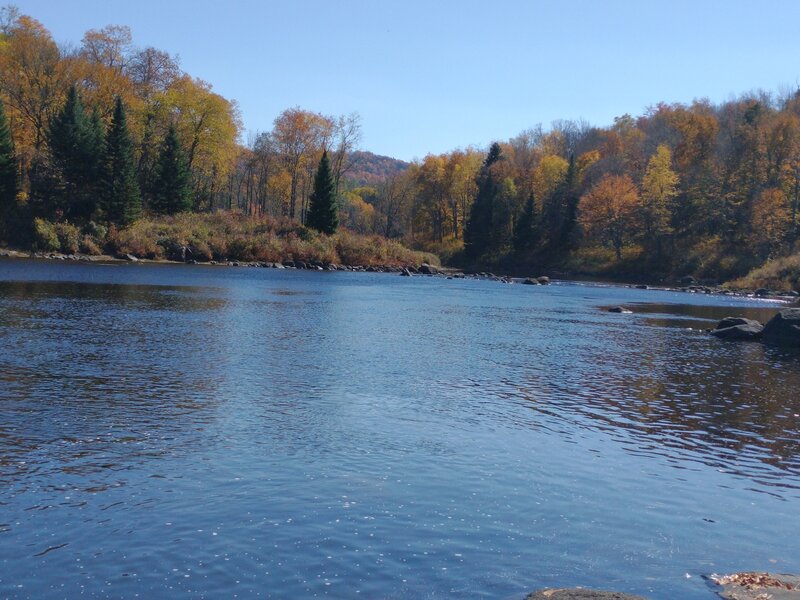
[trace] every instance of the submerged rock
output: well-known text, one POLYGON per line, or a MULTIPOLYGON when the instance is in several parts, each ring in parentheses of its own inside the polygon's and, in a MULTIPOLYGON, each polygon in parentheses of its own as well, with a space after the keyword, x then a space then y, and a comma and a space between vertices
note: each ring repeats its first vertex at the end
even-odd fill
POLYGON ((721 339, 730 340, 756 340, 760 339, 764 330, 764 326, 760 322, 753 320, 740 317, 727 317, 718 323, 716 330, 710 331, 712 335, 721 339))
POLYGON ((534 592, 527 596, 525 600, 647 600, 643 597, 617 592, 591 590, 580 588, 572 589, 546 589, 534 592))
POLYGON ((751 572, 743 572, 724 576, 712 575, 709 579, 723 588, 720 596, 728 600, 800 600, 800 577, 792 575, 751 572))
POLYGON ((608 312, 612 313, 627 314, 632 314, 633 311, 621 306, 617 306, 608 309, 608 312))
POLYGON ((800 347, 800 308, 783 309, 770 320, 764 328, 763 333, 763 338, 765 342, 781 346, 800 347))

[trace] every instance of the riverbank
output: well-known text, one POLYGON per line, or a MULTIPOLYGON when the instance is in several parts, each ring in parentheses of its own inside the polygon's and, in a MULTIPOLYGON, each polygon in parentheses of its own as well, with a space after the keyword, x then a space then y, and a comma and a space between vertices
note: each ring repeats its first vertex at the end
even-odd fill
POLYGON ((124 229, 107 228, 92 223, 81 227, 66 222, 56 223, 36 219, 31 235, 30 252, 20 247, 5 250, 8 256, 23 254, 27 257, 72 260, 141 260, 227 264, 240 263, 309 264, 313 266, 346 265, 353 267, 394 269, 411 265, 439 265, 439 258, 432 254, 410 250, 397 241, 377 236, 360 235, 343 229, 331 235, 322 234, 288 219, 249 216, 233 212, 219 212, 210 214, 183 213, 172 216, 140 219, 124 229))

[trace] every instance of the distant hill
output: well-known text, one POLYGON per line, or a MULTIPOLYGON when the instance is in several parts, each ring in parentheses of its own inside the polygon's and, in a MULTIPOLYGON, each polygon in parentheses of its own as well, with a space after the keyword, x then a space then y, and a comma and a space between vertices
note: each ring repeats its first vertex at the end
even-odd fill
POLYGON ((352 186, 357 187, 368 185, 373 186, 385 180, 389 177, 405 171, 411 164, 391 157, 376 154, 366 151, 357 151, 352 153, 353 167, 346 173, 345 178, 352 186))

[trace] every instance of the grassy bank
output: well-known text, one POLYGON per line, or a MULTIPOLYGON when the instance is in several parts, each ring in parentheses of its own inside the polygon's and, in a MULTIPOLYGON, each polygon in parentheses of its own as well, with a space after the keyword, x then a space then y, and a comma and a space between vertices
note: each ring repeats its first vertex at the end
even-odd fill
POLYGON ((125 229, 108 229, 92 225, 80 228, 68 223, 52 223, 37 219, 35 223, 33 249, 42 252, 97 255, 105 253, 116 256, 132 255, 138 258, 151 260, 246 261, 280 262, 286 260, 368 266, 398 266, 440 263, 435 255, 410 250, 398 242, 378 236, 365 236, 342 230, 332 235, 324 235, 289 220, 269 217, 253 217, 231 212, 219 212, 211 214, 184 213, 173 216, 141 219, 125 229))
POLYGON ((800 290, 800 253, 789 256, 770 260, 763 265, 753 270, 743 277, 735 279, 727 283, 727 287, 739 289, 753 289, 764 288, 776 291, 783 291, 800 290))

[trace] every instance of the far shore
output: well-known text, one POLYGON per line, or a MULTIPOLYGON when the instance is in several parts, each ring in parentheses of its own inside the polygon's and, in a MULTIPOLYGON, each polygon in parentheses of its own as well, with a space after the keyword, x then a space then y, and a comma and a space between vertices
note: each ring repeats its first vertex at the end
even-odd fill
MULTIPOLYGON (((280 262, 248 261, 233 260, 211 261, 156 259, 140 258, 132 255, 116 256, 105 254, 97 255, 28 251, 10 248, 0 248, 0 258, 38 260, 104 264, 109 263, 123 264, 128 263, 201 266, 244 267, 322 271, 340 271, 382 273, 439 277, 450 279, 481 279, 509 284, 545 285, 550 283, 550 276, 526 277, 498 274, 483 271, 475 272, 444 266, 435 266, 424 263, 417 265, 347 265, 287 259, 280 262)), ((672 285, 661 282, 654 285, 562 272, 550 272, 554 280, 595 282, 645 290, 679 292, 781 301, 789 303, 800 302, 800 294, 796 292, 787 292, 762 289, 738 289, 707 282, 700 282, 691 277, 686 277, 672 285)))

